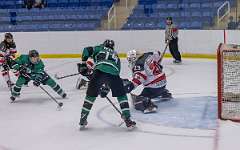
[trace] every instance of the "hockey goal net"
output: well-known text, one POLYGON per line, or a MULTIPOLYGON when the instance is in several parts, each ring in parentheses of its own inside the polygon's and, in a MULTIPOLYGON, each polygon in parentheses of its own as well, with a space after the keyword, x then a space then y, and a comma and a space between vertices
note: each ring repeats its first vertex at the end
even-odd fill
POLYGON ((240 45, 228 44, 220 44, 218 48, 217 56, 218 72, 218 117, 221 119, 231 120, 236 121, 240 121, 240 45))

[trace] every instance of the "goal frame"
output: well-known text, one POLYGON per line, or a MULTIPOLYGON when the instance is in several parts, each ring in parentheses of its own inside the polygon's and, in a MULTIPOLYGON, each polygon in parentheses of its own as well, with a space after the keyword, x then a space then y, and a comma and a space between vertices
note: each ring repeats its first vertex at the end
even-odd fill
POLYGON ((218 93, 217 97, 218 103, 218 118, 222 120, 229 120, 237 122, 240 122, 240 116, 239 119, 224 118, 222 117, 222 113, 223 109, 222 111, 223 94, 223 88, 222 90, 223 84, 223 53, 226 52, 234 52, 239 51, 240 53, 240 49, 235 48, 227 47, 228 44, 226 44, 220 43, 217 50, 217 79, 218 93))

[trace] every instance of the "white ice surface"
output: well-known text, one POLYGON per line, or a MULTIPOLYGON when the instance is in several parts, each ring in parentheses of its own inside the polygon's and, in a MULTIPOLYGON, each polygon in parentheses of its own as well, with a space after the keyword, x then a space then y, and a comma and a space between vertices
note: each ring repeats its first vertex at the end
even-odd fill
MULTIPOLYGON (((210 126, 204 126, 208 122, 200 121, 191 123, 191 119, 196 119, 193 117, 201 117, 207 107, 200 107, 201 105, 205 106, 206 99, 208 99, 214 114, 216 114, 216 94, 217 87, 216 62, 212 60, 189 59, 183 60, 183 65, 176 65, 172 64, 172 59, 165 59, 163 62, 168 81, 168 88, 172 93, 179 105, 163 104, 159 104, 158 116, 147 116, 135 111, 131 109, 138 126, 137 130, 131 132, 127 131, 124 126, 118 127, 121 122, 119 115, 105 99, 99 98, 95 102, 88 120, 88 131, 78 131, 78 125, 81 109, 85 95, 85 90, 75 90, 75 84, 78 77, 72 77, 57 81, 66 91, 68 95, 68 99, 61 100, 50 88, 43 86, 56 98, 64 103, 63 111, 56 111, 56 104, 40 89, 32 86, 31 81, 28 87, 23 87, 21 96, 16 102, 10 105, 9 92, 2 78, 0 78, 0 150, 114 150, 144 150, 151 149, 174 150, 230 150, 239 149, 240 129, 240 124, 227 121, 220 121, 217 123, 214 117, 209 118, 210 126), (188 112, 192 117, 187 118, 187 113, 189 109, 194 111, 188 112), (180 118, 189 119, 185 122, 180 118), (185 109, 180 108, 186 105, 185 109)), ((77 59, 44 59, 47 72, 53 77, 56 72, 60 76, 77 72, 76 65, 77 59)), ((127 67, 126 61, 122 60, 122 77, 130 77, 130 72, 127 67)), ((115 102, 117 101, 109 94, 109 97, 115 102)), ((141 91, 141 87, 134 92, 138 93, 141 91)))

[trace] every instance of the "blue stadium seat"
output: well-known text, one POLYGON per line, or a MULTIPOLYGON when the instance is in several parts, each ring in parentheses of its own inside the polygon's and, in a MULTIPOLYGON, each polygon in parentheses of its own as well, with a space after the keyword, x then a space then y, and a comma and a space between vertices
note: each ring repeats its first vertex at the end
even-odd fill
POLYGON ((160 4, 156 4, 156 8, 159 9, 166 9, 167 8, 167 4, 166 3, 162 3, 160 4))
POLYGON ((58 5, 58 0, 47 0, 47 7, 57 7, 58 5))
POLYGON ((202 15, 200 11, 192 11, 191 16, 194 17, 202 17, 202 15))
POLYGON ((150 29, 154 29, 158 28, 155 22, 153 21, 149 21, 151 22, 146 22, 144 26, 146 27, 144 28, 150 29))
POLYGON ((71 7, 79 7, 79 0, 69 0, 68 6, 71 7))
POLYGON ((201 7, 200 3, 191 3, 189 6, 189 8, 196 9, 196 8, 200 8, 201 7))
POLYGON ((68 7, 69 2, 67 1, 69 0, 58 0, 58 7, 68 7))
POLYGON ((203 11, 202 14, 203 17, 213 17, 214 15, 212 11, 203 11))
POLYGON ((189 28, 194 29, 198 29, 202 28, 202 22, 198 21, 194 21, 190 24, 189 28))
POLYGON ((179 27, 181 29, 188 29, 190 26, 190 22, 180 22, 179 27))
POLYGON ((201 4, 201 8, 212 8, 213 7, 213 3, 209 2, 205 2, 201 4))
POLYGON ((189 4, 187 3, 179 3, 178 6, 179 9, 185 9, 189 8, 189 4))
POLYGON ((170 9, 178 9, 178 4, 176 3, 169 3, 168 5, 167 3, 167 8, 170 9))

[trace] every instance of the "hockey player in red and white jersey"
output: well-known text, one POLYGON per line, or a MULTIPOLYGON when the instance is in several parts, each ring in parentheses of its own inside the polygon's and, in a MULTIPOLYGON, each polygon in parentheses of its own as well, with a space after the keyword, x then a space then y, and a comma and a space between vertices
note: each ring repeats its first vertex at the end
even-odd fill
MULTIPOLYGON (((0 44, 0 69, 1 73, 5 80, 9 88, 10 87, 13 85, 13 84, 10 79, 9 71, 11 68, 11 62, 15 57, 16 52, 17 54, 16 45, 13 39, 13 35, 10 33, 5 33, 4 39, 0 44)), ((15 73, 16 76, 19 73, 15 73)))
POLYGON ((162 65, 160 64, 161 54, 160 52, 154 52, 140 53, 135 50, 132 50, 127 53, 127 59, 129 63, 129 67, 131 68, 133 75, 133 79, 129 82, 130 81, 124 79, 125 81, 125 89, 127 93, 130 93, 133 89, 142 84, 143 84, 144 88, 140 95, 136 96, 132 94, 133 100, 133 102, 135 109, 143 111, 145 113, 156 112, 157 108, 157 106, 153 103, 151 99, 159 97, 161 100, 161 98, 168 99, 172 98, 172 96, 166 88, 166 82, 167 84, 165 72, 164 74, 162 65))

